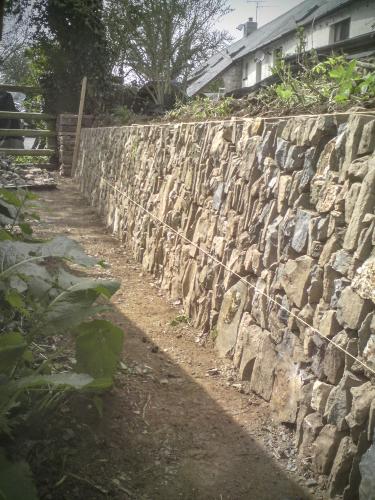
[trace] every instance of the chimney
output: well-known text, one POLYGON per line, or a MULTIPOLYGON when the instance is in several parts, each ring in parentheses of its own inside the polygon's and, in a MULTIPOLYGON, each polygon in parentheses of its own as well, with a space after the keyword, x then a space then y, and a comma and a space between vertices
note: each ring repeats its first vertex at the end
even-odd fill
POLYGON ((254 18, 250 17, 247 22, 243 24, 243 36, 246 37, 248 36, 256 30, 257 30, 257 22, 253 21, 253 19, 254 18))
POLYGON ((253 21, 253 19, 251 16, 246 22, 239 25, 236 29, 240 30, 238 31, 243 31, 243 37, 247 37, 248 36, 252 33, 257 30, 257 22, 253 21))

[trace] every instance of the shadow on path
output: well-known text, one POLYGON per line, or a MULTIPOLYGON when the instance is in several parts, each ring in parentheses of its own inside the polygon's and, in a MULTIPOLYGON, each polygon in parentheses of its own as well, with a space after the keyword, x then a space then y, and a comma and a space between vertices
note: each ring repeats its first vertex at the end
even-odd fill
POLYGON ((198 347, 194 342, 195 331, 187 325, 170 326, 170 321, 179 314, 166 300, 152 283, 152 277, 143 273, 138 265, 128 258, 117 240, 108 234, 98 217, 74 188, 71 182, 64 181, 59 190, 39 194, 44 208, 39 231, 45 234, 67 234, 81 242, 89 253, 105 259, 111 266, 110 271, 97 270, 96 274, 103 276, 108 273, 122 281, 121 290, 114 296, 115 309, 110 315, 112 320, 123 328, 126 334, 122 369, 111 392, 105 396, 103 418, 99 417, 87 400, 79 401, 67 416, 78 423, 79 432, 75 431, 74 445, 75 453, 64 462, 65 480, 46 494, 45 498, 171 500, 179 499, 192 500, 290 500, 313 498, 297 483, 296 478, 283 471, 257 438, 267 418, 267 406, 261 401, 240 393, 226 383, 222 376, 207 376, 207 370, 218 364, 212 349, 198 347))

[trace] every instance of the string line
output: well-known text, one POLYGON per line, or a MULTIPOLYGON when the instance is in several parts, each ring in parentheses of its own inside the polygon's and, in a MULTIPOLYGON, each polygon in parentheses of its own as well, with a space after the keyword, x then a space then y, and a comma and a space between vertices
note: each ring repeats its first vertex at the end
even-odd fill
POLYGON ((222 267, 227 271, 238 278, 243 283, 254 290, 254 292, 259 294, 266 298, 280 309, 286 312, 305 326, 310 329, 346 355, 353 359, 374 375, 375 375, 375 370, 372 368, 331 339, 325 336, 324 334, 284 306, 278 302, 273 298, 250 282, 248 280, 232 270, 227 265, 220 261, 213 255, 208 252, 179 232, 167 223, 161 219, 137 202, 130 197, 124 192, 119 189, 102 176, 93 175, 97 178, 100 179, 112 189, 127 199, 133 204, 141 209, 150 216, 175 234, 180 238, 196 248, 197 250, 222 267))

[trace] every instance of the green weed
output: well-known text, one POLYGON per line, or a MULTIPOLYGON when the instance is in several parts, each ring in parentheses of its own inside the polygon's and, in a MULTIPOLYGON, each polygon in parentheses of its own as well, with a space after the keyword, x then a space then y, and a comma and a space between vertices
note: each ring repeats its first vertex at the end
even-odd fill
POLYGON ((184 315, 179 315, 170 322, 171 327, 172 326, 176 326, 182 324, 190 324, 190 319, 188 316, 184 315))

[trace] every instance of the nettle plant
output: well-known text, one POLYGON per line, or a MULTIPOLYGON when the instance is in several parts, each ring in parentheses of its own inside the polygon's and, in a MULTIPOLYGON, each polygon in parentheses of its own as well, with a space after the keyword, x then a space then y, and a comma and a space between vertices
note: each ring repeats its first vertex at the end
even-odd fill
MULTIPOLYGON (((0 189, 0 437, 11 436, 17 425, 26 421, 31 416, 50 409, 73 391, 83 391, 92 394, 99 408, 101 399, 94 395, 111 387, 123 344, 123 331, 110 322, 96 317, 110 308, 108 300, 119 288, 119 283, 115 281, 93 279, 83 275, 84 268, 100 264, 94 259, 86 255, 77 242, 61 236, 45 241, 34 239, 29 221, 38 217, 30 209, 36 196, 24 191, 17 192, 0 189), (71 351, 74 347, 75 355, 69 367, 60 363, 62 355, 72 358, 71 351)), ((23 462, 11 462, 6 455, 6 450, 0 448, 0 498, 5 499, 21 498, 26 500, 37 498, 28 465, 23 462)))
POLYGON ((316 50, 307 50, 306 34, 303 28, 299 28, 296 33, 297 40, 296 59, 294 72, 290 63, 287 63, 280 53, 272 72, 279 79, 280 83, 271 85, 260 92, 259 98, 270 104, 284 104, 296 107, 300 106, 307 107, 316 104, 326 104, 333 109, 339 104, 351 101, 362 103, 375 97, 375 76, 374 65, 363 63, 354 59, 350 60, 343 55, 333 53, 323 61, 320 61, 316 50))
POLYGON ((320 76, 325 83, 326 96, 337 102, 344 102, 348 100, 352 97, 364 100, 375 96, 375 71, 369 72, 365 75, 358 61, 354 59, 349 61, 343 56, 330 56, 327 60, 316 65, 313 69, 314 74, 320 76))
POLYGON ((293 74, 290 65, 282 60, 273 68, 273 73, 280 79, 280 83, 269 87, 270 90, 265 91, 265 95, 270 96, 274 93, 280 101, 291 105, 301 105, 306 106, 318 103, 327 103, 333 107, 338 104, 350 101, 361 103, 375 97, 375 71, 371 71, 363 67, 360 62, 354 59, 349 62, 343 55, 333 55, 322 62, 318 62, 316 54, 312 53, 303 59, 303 62, 298 62, 300 70, 297 75, 293 74))

